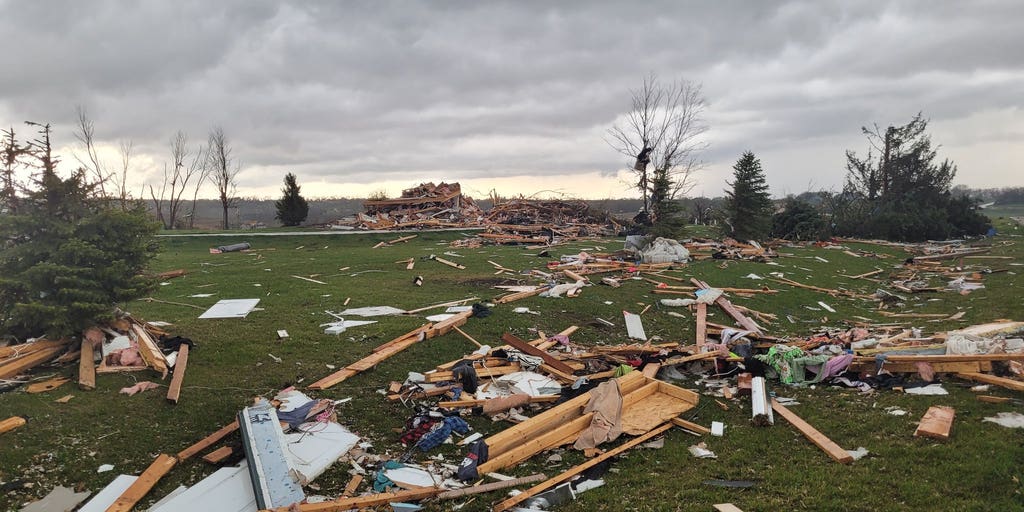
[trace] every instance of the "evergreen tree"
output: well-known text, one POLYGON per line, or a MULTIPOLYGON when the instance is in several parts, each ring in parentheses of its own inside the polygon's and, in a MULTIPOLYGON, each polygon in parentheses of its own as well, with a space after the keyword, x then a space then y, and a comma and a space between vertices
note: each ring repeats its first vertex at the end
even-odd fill
POLYGON ((808 202, 798 198, 788 197, 785 202, 784 210, 774 215, 772 221, 772 233, 774 237, 798 241, 823 240, 827 235, 827 228, 825 220, 819 210, 808 202))
POLYGON ((111 317, 117 304, 140 297, 148 290, 151 282, 141 274, 147 264, 156 254, 158 247, 154 236, 158 225, 150 221, 141 201, 126 210, 98 195, 96 184, 89 182, 86 172, 80 169, 65 179, 56 173, 57 162, 50 151, 49 126, 43 126, 41 139, 29 143, 26 153, 36 169, 16 211, 0 216, 0 330, 20 338, 39 335, 66 336, 111 317))
POLYGON ((285 185, 282 191, 283 197, 275 203, 277 211, 275 219, 280 220, 284 226, 297 226, 304 222, 308 215, 309 209, 307 200, 300 195, 300 188, 297 184, 295 175, 289 172, 284 179, 285 185))
POLYGON ((991 226, 987 219, 977 211, 976 202, 966 197, 954 197, 950 186, 958 168, 950 161, 936 162, 937 154, 926 131, 928 121, 918 114, 906 125, 888 127, 883 131, 876 126, 872 129, 862 128, 872 148, 862 159, 852 151, 847 151, 847 178, 843 193, 846 198, 846 208, 835 214, 836 232, 844 236, 873 237, 906 241, 918 241, 981 234, 991 226))
POLYGON ((672 188, 673 183, 670 174, 658 168, 653 174, 651 181, 651 193, 650 200, 652 225, 647 230, 648 234, 654 237, 661 237, 675 239, 681 236, 686 222, 682 215, 682 208, 678 200, 673 197, 672 188))
POLYGON ((733 189, 725 191, 726 197, 725 211, 728 235, 741 241, 752 240, 762 240, 769 235, 772 224, 772 204, 764 172, 759 161, 751 151, 746 151, 734 166, 734 178, 730 185, 733 189))

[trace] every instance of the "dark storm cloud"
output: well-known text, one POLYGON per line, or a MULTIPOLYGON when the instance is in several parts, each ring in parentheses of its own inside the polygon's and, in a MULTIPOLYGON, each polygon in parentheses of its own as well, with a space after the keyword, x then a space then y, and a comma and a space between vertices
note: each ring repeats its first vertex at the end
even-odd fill
MULTIPOLYGON (((200 142, 211 126, 223 126, 245 168, 241 188, 277 187, 284 171, 296 171, 302 179, 340 182, 415 181, 426 174, 452 180, 522 175, 612 173, 625 162, 603 142, 604 132, 629 105, 629 92, 651 71, 667 81, 682 77, 703 84, 708 103, 707 191, 716 194, 733 161, 747 148, 760 154, 776 191, 799 190, 813 177, 821 187, 841 181, 843 149, 864 147, 860 125, 902 123, 923 110, 935 127, 970 126, 986 111, 1006 126, 986 126, 985 134, 1007 148, 1020 147, 1022 127, 1011 113, 1019 109, 1024 76, 1018 22, 1024 14, 1024 4, 1017 2, 919 2, 643 2, 311 2, 229 1, 129 2, 5 2, 0 29, 19 49, 0 53, 0 112, 9 124, 27 119, 51 121, 70 144, 75 106, 85 106, 96 122, 98 135, 111 143, 128 137, 157 164, 166 159, 166 140, 179 128, 200 142), (823 167, 837 176, 822 179, 823 167)), ((970 168, 970 149, 957 152, 961 169, 970 168)), ((955 149, 960 139, 935 141, 955 149)), ((978 142, 965 132, 964 144, 978 142)))

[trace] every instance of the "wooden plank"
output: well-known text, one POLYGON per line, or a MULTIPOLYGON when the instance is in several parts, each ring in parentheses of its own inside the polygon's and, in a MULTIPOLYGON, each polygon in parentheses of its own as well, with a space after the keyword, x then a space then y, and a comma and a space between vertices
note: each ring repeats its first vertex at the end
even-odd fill
POLYGON ((846 464, 852 462, 853 458, 849 453, 823 434, 787 408, 778 403, 773 397, 771 403, 772 409, 799 430, 806 437, 812 442, 828 454, 832 458, 838 462, 846 464))
POLYGON ((707 329, 707 303, 697 303, 696 324, 696 344, 699 346, 706 343, 707 329))
POLYGON ((680 418, 674 418, 670 421, 675 425, 687 430, 700 434, 710 434, 711 430, 698 424, 687 421, 680 418))
POLYGON ((672 427, 672 423, 667 423, 627 442, 614 449, 608 451, 603 454, 562 473, 494 506, 493 512, 502 512, 511 508, 533 496, 554 487, 599 464, 663 433, 672 427))
MULTIPOLYGON (((488 399, 466 399, 468 400, 446 401, 438 402, 437 406, 444 408, 475 407, 483 405, 489 401, 488 399)), ((542 395, 538 396, 531 396, 527 402, 528 403, 548 403, 558 401, 561 397, 561 395, 542 395)))
MULTIPOLYGON (((935 373, 969 373, 982 371, 984 362, 934 362, 929 364, 935 373)), ((886 371, 893 373, 918 373, 918 368, 916 363, 904 362, 906 363, 898 363, 886 362, 883 367, 886 371)), ((874 372, 877 366, 875 362, 859 361, 854 361, 849 367, 849 371, 860 372, 874 372)))
POLYGON ((223 446, 201 457, 203 461, 212 464, 219 464, 232 455, 235 451, 233 447, 229 446, 223 446))
POLYGON ((26 424, 26 419, 18 416, 12 416, 0 422, 0 434, 5 433, 20 427, 26 424))
POLYGON ((160 479, 176 465, 177 459, 171 455, 161 454, 138 478, 132 485, 119 496, 111 506, 106 509, 106 512, 129 512, 156 484, 160 479))
POLYGON ((293 275, 291 275, 291 277, 309 282, 315 283, 317 284, 326 285, 327 283, 314 279, 301 276, 293 275))
POLYGON ((132 329, 136 336, 140 355, 145 362, 151 367, 162 374, 162 378, 167 376, 168 371, 167 363, 164 356, 157 346, 155 342, 149 335, 142 326, 133 323, 132 329))
POLYGON ((651 378, 655 378, 661 366, 659 363, 655 363, 651 362, 644 366, 642 373, 645 377, 651 378))
POLYGON ((79 388, 89 390, 95 389, 96 371, 94 356, 94 348, 92 342, 87 340, 83 339, 81 345, 81 352, 79 362, 79 388))
POLYGON ((353 496, 357 491, 360 484, 363 480, 363 476, 359 474, 355 474, 349 481, 346 485, 341 494, 341 496, 353 496))
POLYGON ((472 310, 454 314, 456 315, 435 324, 427 331, 429 338, 446 334, 455 328, 464 325, 473 314, 472 310))
POLYGON ((384 344, 386 348, 376 352, 358 361, 311 384, 308 389, 322 390, 326 389, 375 366, 382 361, 407 348, 418 342, 421 336, 428 337, 432 324, 426 324, 398 337, 384 344))
POLYGON ((178 460, 183 461, 188 459, 208 448, 239 428, 239 424, 237 420, 219 429, 191 446, 180 452, 176 456, 178 460))
POLYGON ((454 332, 455 331, 470 341, 474 344, 479 348, 483 346, 481 344, 471 336, 462 330, 458 327, 453 327, 454 332))
POLYGON ((508 480, 493 482, 481 485, 477 485, 445 492, 437 495, 437 499, 451 499, 467 495, 478 494, 520 485, 542 481, 548 478, 543 474, 535 474, 529 476, 508 480))
POLYGON ((506 343, 510 346, 524 353, 542 358, 547 365, 559 371, 569 375, 573 375, 574 369, 569 366, 565 363, 544 351, 509 333, 505 332, 502 336, 502 341, 506 343))
MULTIPOLYGON (((756 334, 761 334, 762 331, 758 325, 740 312, 739 312, 723 294, 714 302, 718 306, 730 316, 741 326, 746 330, 751 331, 756 334)), ((691 282, 703 289, 711 288, 708 284, 691 277, 691 282)))
POLYGON ((175 363, 173 375, 166 398, 171 403, 177 404, 179 400, 179 396, 187 365, 189 352, 189 345, 185 344, 181 344, 179 348, 177 357, 175 363))
POLYGON ((285 506, 265 510, 261 512, 320 512, 341 512, 353 509, 360 509, 388 504, 392 502, 417 501, 432 497, 445 491, 442 489, 429 487, 425 488, 399 491, 395 492, 381 493, 341 499, 319 503, 302 503, 295 506, 285 506))
POLYGON ((26 355, 46 348, 61 347, 69 343, 67 340, 40 340, 30 343, 26 343, 0 347, 0 360, 14 356, 21 355, 26 355))
POLYGON ((732 503, 724 503, 722 504, 714 504, 713 506, 717 512, 744 512, 732 503))
POLYGON ((949 438, 950 432, 955 415, 955 411, 952 407, 940 406, 932 406, 926 412, 922 418, 914 434, 915 437, 927 437, 944 440, 949 438))
POLYGON ((0 362, 0 379, 7 379, 25 372, 54 358, 64 349, 64 345, 43 348, 27 354, 7 358, 0 362))
POLYGON ((957 373, 956 375, 961 378, 995 385, 1017 391, 1024 391, 1024 382, 1017 380, 989 375, 981 373, 957 373))
POLYGON ((458 269, 465 269, 465 266, 439 257, 434 257, 433 259, 445 265, 458 269))
MULTIPOLYGON (((487 377, 495 377, 505 375, 522 371, 521 365, 517 364, 510 364, 497 367, 475 368, 478 376, 482 378, 487 377)), ((455 380, 452 371, 436 371, 424 374, 425 382, 430 383, 443 382, 455 380)))

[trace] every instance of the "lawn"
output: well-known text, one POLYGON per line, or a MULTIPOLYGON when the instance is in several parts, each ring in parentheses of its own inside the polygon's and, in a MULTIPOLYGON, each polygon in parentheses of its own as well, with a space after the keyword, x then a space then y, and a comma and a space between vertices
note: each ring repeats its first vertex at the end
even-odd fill
MULTIPOLYGON (((485 302, 501 293, 493 285, 537 283, 528 275, 496 275, 488 260, 516 270, 540 269, 560 255, 620 249, 623 240, 584 240, 552 248, 546 259, 523 247, 448 248, 460 232, 433 232, 394 247, 371 247, 398 234, 251 237, 252 252, 210 255, 208 247, 240 241, 238 236, 165 238, 154 271, 186 268, 190 274, 157 287, 151 296, 163 302, 136 301, 124 307, 137 317, 174 323, 168 330, 196 341, 178 406, 167 404, 160 389, 129 397, 117 391, 139 380, 159 380, 151 371, 97 376, 97 389, 84 392, 69 384, 50 392, 29 395, 22 389, 0 394, 0 416, 25 415, 30 423, 0 437, 0 510, 14 510, 58 484, 98 491, 119 473, 138 474, 160 453, 177 452, 229 422, 254 398, 292 384, 302 387, 370 353, 373 348, 426 322, 422 317, 386 317, 336 336, 324 335, 320 324, 333 320, 325 311, 381 304, 408 309, 474 296, 485 302), (260 298, 259 309, 244 319, 198 320, 203 309, 224 298, 260 298), (459 262, 468 268, 459 271, 428 259, 431 254, 459 262), (113 472, 96 473, 100 464, 114 464, 113 472), (414 257, 414 270, 395 262, 414 257), (68 393, 76 396, 68 403, 53 402, 68 393), (292 276, 311 277, 328 284, 312 283, 292 276), (287 330, 289 338, 277 340, 277 330, 287 330), (423 276, 423 286, 413 285, 414 276, 423 276), (20 489, 17 481, 34 484, 20 489)), ((770 382, 772 393, 800 400, 792 410, 846 449, 865 447, 871 454, 847 466, 835 463, 779 417, 774 427, 751 426, 749 399, 732 400, 724 411, 708 396, 686 417, 706 426, 715 420, 726 424, 725 436, 703 438, 718 459, 695 459, 686 448, 701 440, 678 429, 668 432, 663 449, 634 449, 616 462, 604 485, 557 510, 710 510, 713 503, 732 502, 745 511, 804 510, 1024 510, 1024 431, 1004 428, 981 419, 1016 407, 978 402, 964 381, 942 379, 950 396, 913 396, 889 390, 870 394, 828 387, 794 388, 770 382), (917 422, 930 405, 951 405, 957 414, 951 439, 944 442, 912 437, 917 422), (753 488, 736 489, 704 485, 710 479, 755 481, 753 488), (885 413, 893 405, 909 412, 903 417, 885 413)), ((665 273, 678 278, 696 277, 718 287, 771 287, 780 293, 731 298, 732 302, 779 317, 767 330, 774 336, 806 336, 825 328, 846 329, 857 316, 885 323, 874 301, 845 298, 746 277, 778 272, 801 283, 871 294, 882 284, 845 278, 880 268, 889 273, 908 256, 899 249, 869 244, 848 244, 849 249, 872 251, 883 257, 853 257, 840 250, 784 246, 774 264, 705 260, 665 273), (820 300, 837 312, 823 310, 820 300)), ((693 343, 694 319, 688 310, 661 306, 647 281, 628 279, 620 289, 597 285, 586 288, 579 298, 533 298, 494 307, 492 316, 471 319, 462 329, 478 341, 497 346, 504 331, 529 339, 577 325, 572 341, 583 345, 627 343, 621 310, 642 311, 646 333, 666 341, 693 343), (521 305, 541 314, 513 313, 521 305), (616 327, 602 327, 595 318, 612 321, 616 327)), ((339 408, 339 421, 371 443, 375 452, 396 457, 405 452, 395 433, 413 412, 401 404, 387 401, 378 391, 412 371, 424 371, 473 351, 474 345, 455 332, 414 346, 369 371, 313 396, 353 399, 339 408)), ((899 312, 964 314, 959 321, 912 320, 906 323, 930 333, 1005 318, 1024 320, 1022 233, 998 219, 999 236, 977 242, 991 247, 991 255, 1015 258, 964 260, 974 268, 1001 271, 985 276, 986 288, 966 296, 947 292, 918 294, 899 312)), ((181 484, 191 485, 215 469, 194 458, 173 469, 142 502, 151 503, 181 484)), ((544 465, 544 455, 506 472, 520 476, 541 470, 551 477, 583 459, 566 451, 563 463, 544 465)), ((347 465, 338 464, 318 479, 319 494, 335 495, 350 478, 347 465)), ((77 381, 77 365, 37 369, 36 376, 64 375, 77 381)), ((501 497, 496 493, 478 496, 462 510, 485 510, 501 497)), ((510 425, 473 417, 471 425, 488 435, 510 425)), ((457 464, 463 452, 448 445, 430 453, 457 464)), ((730 323, 717 308, 710 308, 711 322, 730 323)), ((1012 392, 993 388, 988 394, 1014 397, 1012 392)), ((431 506, 440 510, 463 501, 449 501, 431 506)), ((683 380, 678 385, 699 390, 694 380, 683 380)))

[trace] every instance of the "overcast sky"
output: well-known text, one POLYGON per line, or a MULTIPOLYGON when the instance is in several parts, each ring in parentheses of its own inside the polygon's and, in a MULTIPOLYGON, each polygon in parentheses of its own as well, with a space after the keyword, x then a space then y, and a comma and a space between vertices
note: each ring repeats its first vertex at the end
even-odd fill
POLYGON ((624 159, 605 143, 607 129, 630 107, 630 92, 652 71, 663 81, 683 79, 702 84, 707 103, 707 148, 694 194, 720 195, 740 153, 751 149, 761 160, 775 195, 840 187, 844 175, 845 149, 867 151, 860 126, 903 124, 919 111, 929 118, 933 142, 960 167, 956 182, 975 187, 1022 186, 1024 151, 1024 1, 991 1, 623 2, 417 2, 207 1, 1 1, 0 30, 8 44, 0 54, 0 123, 25 132, 24 120, 51 122, 67 166, 73 163, 75 109, 83 106, 96 124, 96 134, 112 164, 119 140, 132 139, 137 149, 134 184, 155 181, 168 157, 167 140, 180 129, 199 145, 213 126, 222 126, 241 164, 240 195, 278 197, 285 172, 295 172, 306 196, 363 196, 382 189, 393 195, 422 181, 461 181, 464 191, 482 197, 492 188, 506 196, 553 190, 577 197, 599 198, 633 196, 623 178, 624 159))

